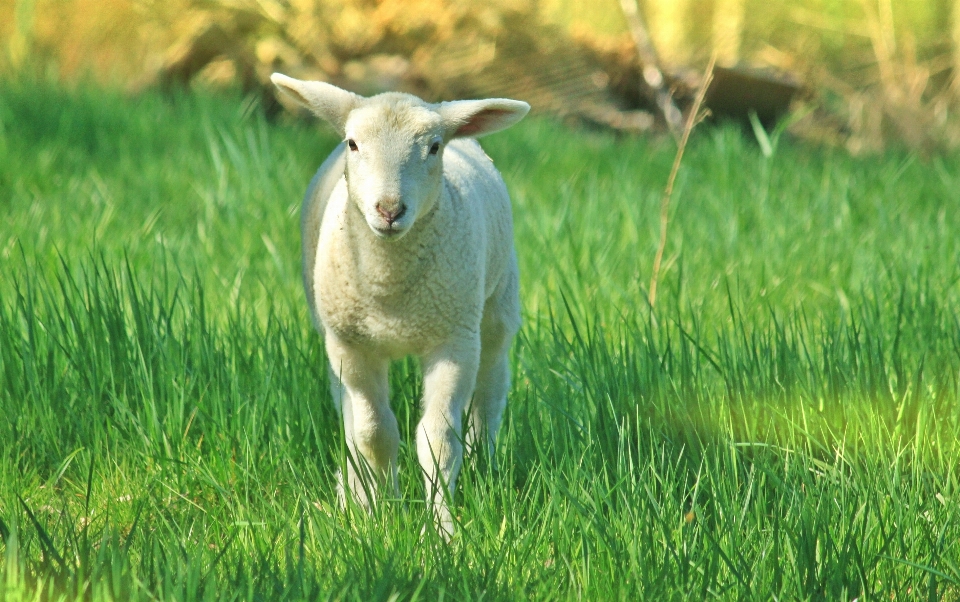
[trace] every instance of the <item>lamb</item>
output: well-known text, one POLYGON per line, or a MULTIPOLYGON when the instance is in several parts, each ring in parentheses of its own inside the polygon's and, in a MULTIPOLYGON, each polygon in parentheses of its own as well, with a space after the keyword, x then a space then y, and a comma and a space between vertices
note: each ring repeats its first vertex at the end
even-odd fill
POLYGON ((333 399, 341 416, 348 450, 347 475, 340 475, 340 500, 345 503, 344 487, 362 504, 371 509, 380 495, 397 490, 398 424, 389 404, 388 362, 409 355, 419 356, 424 376, 423 415, 416 432, 418 458, 424 474, 428 503, 440 532, 448 538, 454 531, 450 504, 462 461, 464 443, 492 454, 509 387, 508 349, 520 325, 518 269, 513 240, 510 200, 502 178, 474 138, 507 128, 522 119, 531 108, 525 102, 503 99, 469 100, 430 104, 409 94, 387 93, 365 98, 326 83, 298 80, 276 73, 270 78, 282 93, 331 124, 344 140, 320 166, 303 201, 301 219, 304 284, 314 325, 324 337, 333 399), (469 410, 466 434, 462 429, 463 413, 469 410))

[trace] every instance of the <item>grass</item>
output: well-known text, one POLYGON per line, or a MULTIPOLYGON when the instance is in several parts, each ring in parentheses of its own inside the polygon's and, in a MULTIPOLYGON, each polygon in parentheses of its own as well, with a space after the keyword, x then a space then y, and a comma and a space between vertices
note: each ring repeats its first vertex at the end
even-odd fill
POLYGON ((328 395, 321 341, 311 330, 299 285, 298 198, 335 139, 300 122, 267 123, 244 98, 199 93, 168 99, 22 81, 0 87, 0 436, 0 600, 789 599, 960 599, 960 294, 960 214, 954 208, 960 173, 955 155, 923 159, 901 152, 855 160, 841 152, 782 141, 769 159, 736 128, 700 129, 691 141, 678 181, 656 315, 644 303, 657 240, 659 196, 675 150, 668 141, 616 137, 534 118, 484 141, 513 194, 526 323, 514 348, 514 382, 495 469, 470 457, 458 490, 459 537, 448 547, 429 530, 411 435, 417 419, 418 369, 412 361, 398 362, 392 373, 392 396, 401 426, 401 499, 386 501, 375 516, 337 508, 333 482, 344 450, 328 395))

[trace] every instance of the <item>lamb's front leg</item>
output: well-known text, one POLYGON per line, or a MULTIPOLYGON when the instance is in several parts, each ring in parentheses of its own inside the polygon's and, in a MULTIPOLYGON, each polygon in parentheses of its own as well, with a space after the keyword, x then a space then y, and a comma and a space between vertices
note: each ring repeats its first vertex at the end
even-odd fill
MULTIPOLYGON (((399 432, 396 418, 389 405, 388 361, 366 350, 345 344, 327 331, 325 342, 330 363, 331 387, 334 399, 342 416, 347 449, 350 457, 346 459, 346 485, 359 502, 369 509, 374 505, 377 494, 383 485, 391 494, 397 491, 397 457, 399 445, 399 432)), ((341 488, 345 484, 341 474, 341 488)))
POLYGON ((448 502, 452 502, 456 481, 462 462, 463 449, 462 440, 462 415, 475 386, 479 360, 480 342, 478 337, 442 347, 423 358, 424 380, 423 416, 417 430, 417 453, 425 478, 427 504, 434 512, 434 518, 443 535, 449 538, 453 533, 453 520, 448 502))

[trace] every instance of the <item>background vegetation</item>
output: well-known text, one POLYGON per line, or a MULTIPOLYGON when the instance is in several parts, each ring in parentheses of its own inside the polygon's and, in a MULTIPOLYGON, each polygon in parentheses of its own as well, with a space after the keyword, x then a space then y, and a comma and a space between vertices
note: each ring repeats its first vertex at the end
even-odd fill
MULTIPOLYGON (((66 79, 91 78, 137 90, 156 83, 164 87, 196 80, 225 85, 240 81, 245 90, 260 89, 266 105, 274 103, 267 76, 272 70, 335 82, 364 93, 401 87, 434 98, 470 95, 523 95, 541 112, 595 114, 595 104, 612 95, 623 109, 645 106, 636 88, 641 69, 619 5, 625 0, 497 0, 481 3, 451 0, 0 0, 0 72, 45 71, 66 79)), ((794 108, 807 118, 793 124, 793 133, 858 152, 880 150, 894 141, 928 152, 956 146, 959 140, 960 4, 954 0, 804 0, 792 2, 753 0, 640 0, 655 47, 679 95, 695 85, 711 53, 717 51, 720 65, 764 69, 799 82, 805 87, 794 108)))
POLYGON ((252 99, 229 95, 126 96, 86 85, 66 93, 59 85, 26 80, 5 83, 0 96, 0 188, 5 218, 0 226, 0 530, 3 539, 0 599, 189 600, 284 599, 770 599, 957 599, 960 594, 960 513, 956 512, 960 433, 957 211, 952 211, 960 176, 954 155, 923 160, 905 152, 858 160, 843 152, 779 143, 767 157, 735 127, 704 130, 692 142, 678 184, 673 228, 656 313, 645 306, 660 193, 674 150, 669 142, 571 130, 547 118, 533 118, 484 142, 512 189, 526 322, 514 352, 515 379, 495 469, 472 457, 457 494, 461 536, 448 548, 429 531, 410 437, 417 418, 418 374, 412 361, 394 366, 392 396, 402 427, 402 496, 372 518, 336 509, 333 476, 343 457, 336 417, 328 399, 320 338, 310 330, 298 278, 297 205, 310 174, 336 141, 297 122, 269 124, 252 99))
POLYGON ((0 0, 0 579, 0 600, 639 599, 960 600, 960 214, 955 210, 960 179, 954 134, 957 3, 944 0, 753 2, 692 0, 642 3, 660 55, 679 76, 716 50, 724 62, 789 70, 811 86, 794 115, 772 132, 722 125, 697 129, 680 170, 656 309, 647 304, 652 259, 658 243, 660 195, 676 149, 672 139, 571 127, 546 111, 482 142, 508 183, 513 201, 525 323, 513 351, 514 383, 495 465, 469 457, 456 502, 459 536, 447 546, 430 529, 411 437, 418 417, 419 369, 411 360, 395 364, 390 385, 402 432, 400 500, 388 500, 374 516, 336 506, 333 475, 345 457, 337 418, 329 399, 321 340, 309 326, 299 275, 298 207, 309 177, 337 141, 326 130, 274 111, 257 83, 269 68, 311 70, 361 85, 383 85, 394 66, 434 65, 442 43, 463 39, 487 61, 504 51, 489 40, 538 41, 529 48, 559 53, 558 38, 612 56, 634 55, 615 2, 437 3, 431 12, 398 2, 0 0), (197 40, 220 40, 190 86, 165 85, 163 73, 197 40))

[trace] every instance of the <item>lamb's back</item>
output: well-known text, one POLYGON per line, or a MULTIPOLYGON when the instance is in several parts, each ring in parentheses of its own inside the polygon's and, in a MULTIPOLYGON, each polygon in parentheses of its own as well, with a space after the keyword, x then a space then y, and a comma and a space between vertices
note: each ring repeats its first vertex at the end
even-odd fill
POLYGON ((461 203, 463 210, 470 215, 472 220, 481 222, 485 235, 483 242, 486 257, 485 284, 485 296, 489 297, 511 269, 515 269, 515 257, 512 227, 512 214, 508 192, 501 176, 491 160, 474 139, 458 139, 449 143, 444 155, 444 175, 457 202, 461 203))
POLYGON ((324 214, 334 189, 343 177, 346 163, 345 152, 345 143, 340 143, 317 170, 309 185, 301 207, 301 229, 302 273, 304 285, 312 319, 316 328, 320 329, 320 322, 315 302, 314 278, 318 243, 324 214))

